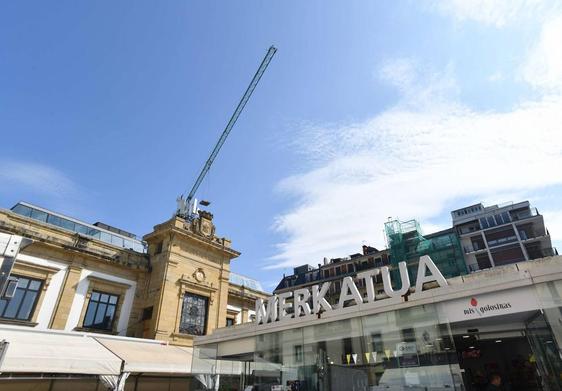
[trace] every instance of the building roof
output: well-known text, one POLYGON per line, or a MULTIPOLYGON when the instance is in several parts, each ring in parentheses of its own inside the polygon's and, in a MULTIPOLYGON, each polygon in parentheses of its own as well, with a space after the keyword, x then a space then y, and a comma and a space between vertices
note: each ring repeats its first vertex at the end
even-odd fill
POLYGON ((76 219, 26 202, 19 202, 9 210, 15 213, 29 218, 89 237, 100 240, 106 243, 141 253, 146 253, 146 244, 143 240, 136 239, 135 235, 129 233, 125 231, 127 235, 114 232, 118 229, 112 227, 112 230, 76 219))

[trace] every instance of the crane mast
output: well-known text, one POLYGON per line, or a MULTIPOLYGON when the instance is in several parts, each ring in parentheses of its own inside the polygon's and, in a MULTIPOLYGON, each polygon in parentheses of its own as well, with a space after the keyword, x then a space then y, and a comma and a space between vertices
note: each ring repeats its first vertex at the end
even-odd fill
POLYGON ((238 104, 234 112, 204 165, 200 173, 187 196, 184 198, 185 193, 178 197, 177 202, 177 208, 176 215, 190 220, 197 212, 197 204, 194 197, 200 185, 209 171, 215 159, 248 101, 277 50, 273 45, 268 50, 259 67, 238 104))

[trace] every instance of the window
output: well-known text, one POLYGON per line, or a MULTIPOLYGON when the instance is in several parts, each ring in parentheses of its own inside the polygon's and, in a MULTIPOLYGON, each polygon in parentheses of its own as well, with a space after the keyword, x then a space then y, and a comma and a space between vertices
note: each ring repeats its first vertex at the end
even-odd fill
POLYGON ((341 282, 339 281, 335 281, 334 287, 335 285, 335 291, 336 293, 341 291, 341 282))
POLYGON ((145 307, 143 310, 142 317, 141 321, 152 319, 153 311, 153 306, 149 306, 151 307, 145 307))
POLYGON ((0 299, 0 318, 12 319, 28 321, 32 319, 33 312, 38 300, 40 291, 43 281, 19 276, 15 276, 18 280, 16 289, 12 298, 6 298, 0 299))
POLYGON ((227 318, 226 321, 226 326, 229 327, 234 325, 234 319, 232 318, 227 318))
POLYGON ((43 212, 38 210, 32 209, 30 217, 34 219, 39 221, 46 222, 47 220, 47 213, 43 212))
POLYGON ((118 300, 118 296, 97 291, 92 291, 84 319, 83 327, 88 328, 112 331, 118 300))
POLYGON ((158 254, 162 253, 163 249, 163 241, 159 241, 161 242, 158 242, 156 246, 155 253, 154 253, 155 255, 158 254))
POLYGON ((180 333, 185 333, 193 335, 205 335, 207 323, 208 299, 209 298, 189 293, 185 293, 183 301, 183 306, 181 314, 181 319, 179 329, 180 333))
POLYGON ((489 227, 488 223, 487 222, 486 218, 480 218, 480 222, 482 229, 485 229, 489 227))

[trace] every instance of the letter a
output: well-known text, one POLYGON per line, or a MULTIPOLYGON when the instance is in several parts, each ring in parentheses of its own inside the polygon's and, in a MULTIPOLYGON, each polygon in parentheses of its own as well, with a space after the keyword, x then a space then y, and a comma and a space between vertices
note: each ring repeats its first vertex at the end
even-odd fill
POLYGON ((422 292, 424 283, 436 281, 441 288, 448 285, 446 280, 432 260, 428 255, 423 255, 425 256, 420 257, 416 283, 415 292, 418 293, 422 292), (426 276, 426 269, 429 269, 430 275, 426 276))
POLYGON ((345 302, 351 300, 355 301, 356 305, 362 304, 363 300, 361 295, 354 283, 352 278, 348 276, 344 278, 341 289, 340 296, 337 308, 344 308, 345 302))

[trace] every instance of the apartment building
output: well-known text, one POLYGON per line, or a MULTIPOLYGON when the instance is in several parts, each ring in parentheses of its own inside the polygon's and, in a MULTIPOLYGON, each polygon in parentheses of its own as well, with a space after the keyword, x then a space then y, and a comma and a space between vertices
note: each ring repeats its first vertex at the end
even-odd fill
MULTIPOLYGON (((373 247, 363 245, 361 253, 355 253, 343 258, 324 259, 322 264, 318 264, 317 268, 307 264, 294 268, 294 273, 288 276, 284 276, 274 291, 275 294, 296 289, 300 287, 305 287, 330 281, 333 282, 327 295, 328 300, 332 300, 339 297, 341 289, 341 278, 351 275, 362 294, 366 296, 366 289, 363 279, 357 279, 356 276, 359 272, 370 269, 389 265, 389 252, 386 250, 379 250, 373 247)), ((375 276, 375 285, 379 294, 382 294, 382 282, 379 276, 375 276)))
POLYGON ((545 226, 543 216, 527 201, 522 202, 494 205, 486 207, 480 203, 455 210, 451 212, 453 226, 459 237, 463 250, 468 270, 472 272, 496 266, 531 260, 558 254, 552 246, 549 232, 545 226))

